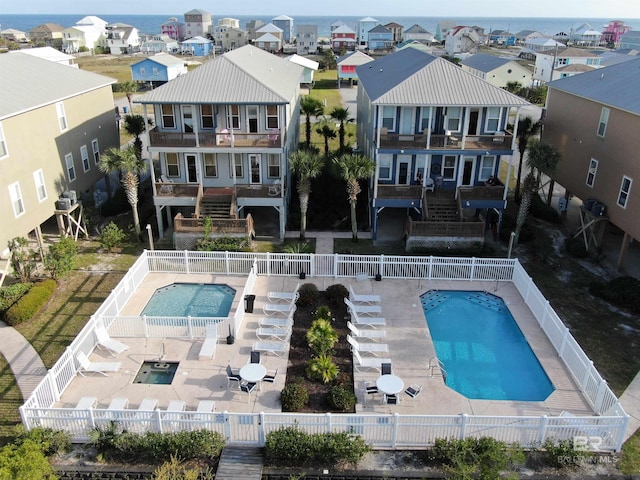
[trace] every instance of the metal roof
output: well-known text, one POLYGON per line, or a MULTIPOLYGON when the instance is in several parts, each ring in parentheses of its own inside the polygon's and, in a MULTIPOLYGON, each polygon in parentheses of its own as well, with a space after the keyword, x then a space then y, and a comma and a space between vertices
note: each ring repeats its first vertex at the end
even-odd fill
POLYGON ((162 52, 146 58, 135 63, 131 65, 132 67, 139 64, 147 61, 151 61, 167 67, 184 64, 184 60, 180 58, 171 55, 167 53, 162 52))
POLYGON ((278 57, 251 45, 247 45, 210 60, 194 70, 173 80, 138 98, 135 103, 149 103, 153 104, 172 103, 197 104, 209 103, 264 104, 287 104, 295 96, 304 70, 301 66, 278 57))
MULTIPOLYGON (((548 83, 548 87, 594 101, 611 107, 630 112, 636 115, 640 115, 640 65, 640 57, 626 62, 561 79, 548 83)), ((553 96, 550 96, 550 103, 553 103, 553 96)))
MULTIPOLYGON (((337 65, 355 65, 357 66, 366 64, 372 62, 373 58, 362 52, 358 50, 356 50, 336 59, 337 65)), ((342 40, 347 40, 345 39, 339 39, 342 40)))
POLYGON ((364 65, 356 69, 361 84, 373 104, 400 105, 477 106, 519 106, 530 105, 527 101, 500 88, 494 86, 446 60, 412 48, 407 48, 364 65))
POLYGON ((12 116, 47 105, 103 87, 116 83, 115 79, 29 55, 16 53, 9 55, 0 55, 0 119, 12 116))
POLYGON ((512 61, 513 60, 498 57, 494 55, 490 55, 481 53, 477 53, 461 61, 461 64, 482 72, 490 72, 512 61))

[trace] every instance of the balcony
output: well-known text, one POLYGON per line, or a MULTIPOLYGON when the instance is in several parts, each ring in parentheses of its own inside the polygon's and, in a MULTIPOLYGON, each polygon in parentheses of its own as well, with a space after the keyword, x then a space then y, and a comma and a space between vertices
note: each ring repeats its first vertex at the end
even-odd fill
POLYGON ((284 136, 282 130, 274 130, 273 132, 251 133, 231 133, 226 131, 214 132, 191 132, 187 133, 183 132, 161 132, 154 128, 149 132, 150 146, 153 148, 163 148, 167 147, 184 148, 241 148, 245 147, 254 148, 281 148, 284 136))
POLYGON ((422 196, 422 187, 419 185, 408 186, 410 185, 384 185, 378 184, 377 191, 377 198, 396 199, 420 199, 422 196))
POLYGON ((437 150, 510 150, 512 145, 513 135, 511 132, 498 132, 501 134, 479 135, 467 135, 465 136, 460 133, 453 133, 449 135, 439 134, 431 134, 428 143, 426 134, 395 134, 386 133, 381 129, 380 138, 380 148, 400 149, 437 150))
MULTIPOLYGON (((211 232, 214 236, 229 235, 245 235, 249 237, 255 236, 253 219, 250 214, 244 219, 228 219, 212 218, 211 223, 211 232)), ((203 234, 205 230, 203 217, 195 218, 184 218, 180 212, 174 218, 174 233, 196 233, 203 234)))

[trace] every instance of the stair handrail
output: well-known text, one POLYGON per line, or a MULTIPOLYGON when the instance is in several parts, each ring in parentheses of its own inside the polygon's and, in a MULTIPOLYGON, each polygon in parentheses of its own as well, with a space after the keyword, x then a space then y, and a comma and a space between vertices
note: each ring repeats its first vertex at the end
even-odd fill
POLYGON ((443 363, 436 357, 431 357, 429 360, 429 364, 428 368, 430 372, 430 376, 433 377, 438 374, 438 373, 434 373, 434 368, 439 370, 440 377, 441 375, 446 383, 447 373, 443 363))

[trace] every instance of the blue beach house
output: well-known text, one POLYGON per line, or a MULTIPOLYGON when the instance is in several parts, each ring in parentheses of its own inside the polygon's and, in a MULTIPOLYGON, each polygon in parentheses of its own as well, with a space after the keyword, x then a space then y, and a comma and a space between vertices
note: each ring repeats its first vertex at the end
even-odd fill
POLYGON ((207 56, 212 52, 213 48, 213 41, 200 36, 196 36, 191 38, 180 43, 181 52, 184 56, 184 54, 189 54, 195 56, 207 56))
POLYGON ((155 87, 165 83, 179 76, 187 73, 187 68, 183 60, 165 53, 160 53, 144 59, 131 65, 132 81, 139 81, 149 83, 155 87))
POLYGON ((368 32, 368 39, 367 43, 369 50, 386 50, 392 48, 394 44, 393 32, 389 29, 383 25, 377 25, 368 32))

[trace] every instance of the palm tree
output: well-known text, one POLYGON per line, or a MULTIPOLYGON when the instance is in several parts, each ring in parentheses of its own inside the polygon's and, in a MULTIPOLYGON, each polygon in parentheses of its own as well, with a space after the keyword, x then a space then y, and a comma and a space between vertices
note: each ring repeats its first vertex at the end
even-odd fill
POLYGON ((521 91, 523 87, 521 83, 517 81, 506 82, 505 90, 511 93, 518 95, 521 91))
POLYGON ((324 114, 324 109, 323 105, 321 101, 308 95, 303 97, 302 97, 300 105, 301 113, 305 115, 306 119, 305 129, 306 139, 306 148, 309 149, 311 142, 311 129, 310 116, 320 116, 324 114))
POLYGON ((541 177, 543 173, 550 177, 554 174, 561 157, 557 149, 552 145, 542 142, 536 138, 530 139, 528 144, 529 154, 527 160, 527 164, 532 171, 535 171, 536 186, 536 190, 540 189, 541 177))
POLYGON ((343 154, 333 160, 337 168, 342 179, 346 181, 347 194, 351 209, 352 242, 358 242, 356 210, 357 197, 361 190, 359 180, 368 179, 374 171, 375 165, 372 159, 362 155, 354 154, 343 154))
POLYGON ((146 128, 146 123, 144 117, 141 115, 128 114, 130 115, 125 116, 124 126, 124 130, 130 135, 134 136, 134 144, 136 148, 136 153, 139 159, 143 158, 142 157, 142 142, 140 136, 145 132, 146 128))
POLYGON ((520 200, 520 190, 522 167, 529 140, 534 135, 536 135, 540 127, 540 122, 533 122, 532 117, 525 117, 519 121, 517 131, 518 149, 520 155, 518 167, 517 180, 515 190, 515 198, 518 203, 520 200))
POLYGON ((104 173, 110 173, 115 171, 119 171, 121 175, 121 182, 125 191, 128 201, 132 208, 134 226, 137 236, 140 237, 141 231, 137 207, 138 199, 138 191, 139 179, 138 175, 146 171, 149 165, 146 162, 138 158, 135 146, 130 145, 121 150, 116 147, 108 149, 101 158, 99 165, 99 169, 104 173))
POLYGON ((349 117, 349 113, 348 108, 336 107, 331 111, 330 116, 333 119, 340 122, 339 129, 339 153, 345 153, 345 123, 353 122, 353 118, 349 117))
POLYGON ((319 175, 324 167, 324 161, 318 154, 310 150, 298 150, 291 155, 289 159, 291 170, 298 175, 297 189, 299 197, 301 217, 300 220, 300 240, 304 242, 306 231, 306 217, 311 189, 311 180, 319 175))
POLYGON ((333 139, 336 138, 336 132, 332 127, 327 121, 323 121, 321 125, 316 128, 316 132, 322 136, 323 136, 324 140, 325 158, 328 159, 329 157, 329 139, 333 139))
POLYGON ((120 83, 120 91, 125 92, 129 105, 129 112, 131 113, 133 112, 132 103, 133 92, 135 92, 138 90, 138 86, 137 82, 129 80, 124 82, 120 83))
POLYGON ((518 245, 519 236, 521 229, 525 222, 529 212, 533 197, 537 189, 536 179, 532 171, 526 177, 523 183, 523 193, 516 219, 515 235, 513 244, 518 245))

